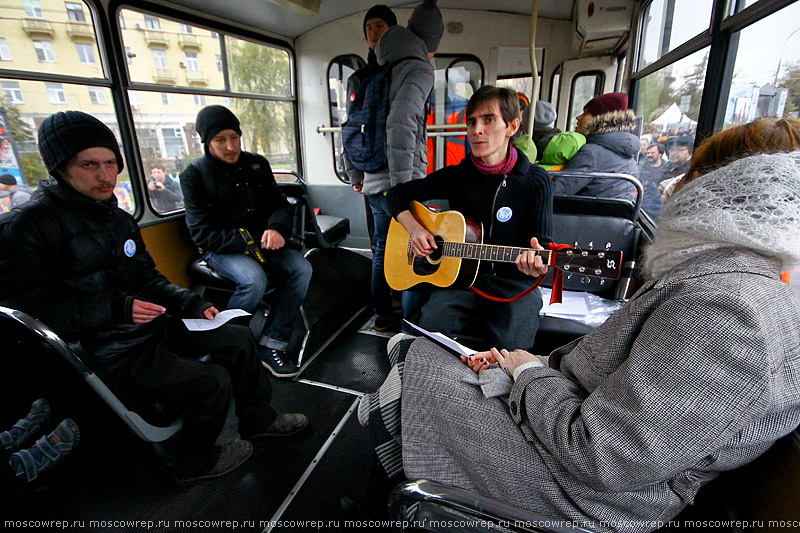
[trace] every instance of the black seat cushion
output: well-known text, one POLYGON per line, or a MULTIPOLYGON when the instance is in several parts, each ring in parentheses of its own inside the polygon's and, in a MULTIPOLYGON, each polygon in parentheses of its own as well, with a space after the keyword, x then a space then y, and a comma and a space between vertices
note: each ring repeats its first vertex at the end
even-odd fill
POLYGON ((331 245, 339 242, 345 239, 350 232, 350 228, 349 219, 330 215, 316 215, 317 224, 324 240, 331 245))

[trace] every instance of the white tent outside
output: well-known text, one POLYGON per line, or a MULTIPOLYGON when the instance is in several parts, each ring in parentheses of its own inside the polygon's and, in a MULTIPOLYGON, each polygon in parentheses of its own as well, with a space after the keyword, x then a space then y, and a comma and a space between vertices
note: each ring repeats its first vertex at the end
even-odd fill
POLYGON ((694 126, 698 123, 692 120, 684 113, 680 109, 677 104, 673 102, 657 119, 653 120, 651 124, 659 127, 663 130, 668 129, 671 127, 684 127, 689 128, 694 126))

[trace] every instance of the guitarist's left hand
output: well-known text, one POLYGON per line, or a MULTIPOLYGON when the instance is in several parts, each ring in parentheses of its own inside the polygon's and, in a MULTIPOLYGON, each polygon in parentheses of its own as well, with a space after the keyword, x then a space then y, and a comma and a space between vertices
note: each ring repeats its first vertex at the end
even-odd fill
MULTIPOLYGON (((539 255, 532 251, 525 251, 516 258, 515 262, 519 270, 525 274, 530 276, 537 277, 541 276, 547 273, 549 267, 543 263, 541 255, 539 255)), ((533 237, 531 240, 531 247, 536 250, 543 250, 539 243, 537 238, 533 237)))

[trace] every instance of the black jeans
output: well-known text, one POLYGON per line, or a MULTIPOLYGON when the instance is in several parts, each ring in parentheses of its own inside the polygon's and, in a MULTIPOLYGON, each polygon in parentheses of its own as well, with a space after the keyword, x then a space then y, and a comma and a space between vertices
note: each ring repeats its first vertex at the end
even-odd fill
POLYGON ((231 398, 235 400, 240 433, 244 436, 262 431, 272 423, 278 414, 270 407, 271 389, 266 373, 256 354, 255 342, 248 328, 228 324, 208 332, 189 332, 178 319, 169 319, 165 335, 111 373, 121 386, 134 395, 145 400, 162 402, 170 413, 176 415, 184 414, 183 428, 176 436, 173 445, 172 469, 175 473, 184 474, 202 473, 211 469, 219 457, 220 449, 215 442, 222 429, 227 416, 231 398), (212 356, 209 363, 196 360, 208 354, 212 356))

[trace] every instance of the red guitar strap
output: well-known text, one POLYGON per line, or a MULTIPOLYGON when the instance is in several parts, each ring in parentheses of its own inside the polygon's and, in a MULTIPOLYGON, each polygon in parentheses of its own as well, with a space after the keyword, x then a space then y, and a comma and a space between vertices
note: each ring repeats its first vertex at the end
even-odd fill
MULTIPOLYGON (((470 287, 469 290, 480 296, 489 300, 501 303, 511 303, 520 300, 541 285, 546 275, 538 277, 530 287, 515 296, 511 298, 501 298, 490 295, 474 287, 470 287)), ((563 272, 559 269, 555 269, 551 294, 550 304, 562 302, 563 280, 563 272)), ((571 248, 571 245, 550 243, 547 248, 552 251, 558 251, 571 248)), ((549 266, 554 267, 555 263, 555 254, 551 254, 549 266)))

